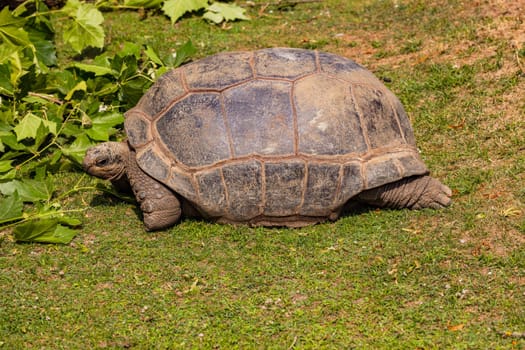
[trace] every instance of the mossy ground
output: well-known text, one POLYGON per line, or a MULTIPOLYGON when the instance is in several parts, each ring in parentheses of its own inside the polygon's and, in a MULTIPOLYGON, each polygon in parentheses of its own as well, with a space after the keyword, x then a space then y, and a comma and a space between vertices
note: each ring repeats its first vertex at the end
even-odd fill
MULTIPOLYGON (((253 20, 212 26, 191 15, 172 26, 166 18, 152 14, 141 20, 136 12, 105 13, 108 50, 116 51, 124 40, 152 45, 165 55, 191 38, 198 49, 197 57, 227 50, 248 50, 272 46, 313 48, 344 55, 370 68, 401 98, 410 116, 422 154, 433 174, 454 189, 454 205, 442 211, 370 210, 346 216, 336 222, 296 230, 237 227, 187 220, 165 232, 145 233, 136 206, 102 194, 86 193, 72 198, 71 207, 86 207, 81 232, 69 246, 16 244, 5 234, 0 237, 0 345, 7 349, 44 348, 50 349, 121 348, 249 348, 478 349, 525 349, 525 295, 525 7, 518 1, 511 4, 499 0, 465 1, 345 1, 327 0, 280 6, 263 0, 244 3, 253 20), (518 332, 515 337, 506 337, 504 332, 518 332)), ((80 173, 66 173, 56 180, 66 188, 80 178, 80 173)))

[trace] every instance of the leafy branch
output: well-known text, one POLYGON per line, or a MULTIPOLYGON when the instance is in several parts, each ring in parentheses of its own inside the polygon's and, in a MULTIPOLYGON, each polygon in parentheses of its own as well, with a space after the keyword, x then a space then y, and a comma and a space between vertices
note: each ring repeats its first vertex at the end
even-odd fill
POLYGON ((5 7, 0 13, 0 230, 10 229, 15 240, 66 244, 74 237, 81 221, 75 216, 84 209, 64 208, 67 198, 81 191, 112 191, 99 184, 81 184, 79 180, 70 190, 60 193, 55 184, 58 173, 79 166, 87 148, 97 143, 122 138, 120 129, 124 119, 123 112, 132 107, 157 78, 168 70, 185 62, 194 54, 195 49, 190 41, 179 48, 175 56, 162 57, 151 47, 127 42, 116 56, 101 54, 88 63, 74 62, 58 69, 57 64, 55 42, 57 35, 52 25, 52 16, 65 18, 63 39, 79 53, 89 46, 102 47, 104 42, 101 26, 103 18, 96 4, 70 0, 60 10, 49 10, 41 0, 29 0, 11 12, 5 7))
POLYGON ((101 8, 112 9, 160 9, 174 24, 185 15, 189 13, 194 13, 199 11, 203 11, 203 18, 213 23, 218 24, 226 21, 245 20, 249 20, 249 17, 245 15, 245 9, 234 4, 224 2, 204 0, 125 0, 121 1, 103 0, 99 0, 96 5, 101 8))

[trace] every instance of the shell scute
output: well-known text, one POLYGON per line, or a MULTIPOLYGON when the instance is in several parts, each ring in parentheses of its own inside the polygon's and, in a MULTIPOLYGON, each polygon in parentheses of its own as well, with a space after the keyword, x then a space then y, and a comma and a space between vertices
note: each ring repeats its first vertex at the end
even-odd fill
POLYGON ((351 198, 358 194, 363 190, 364 184, 361 172, 362 170, 362 166, 361 162, 354 161, 343 165, 343 169, 341 183, 341 188, 338 194, 338 201, 343 203, 350 198, 351 198))
POLYGON ((307 184, 303 203, 300 211, 301 215, 311 215, 311 213, 317 213, 320 215, 329 215, 334 209, 334 199, 337 192, 340 169, 341 166, 337 164, 321 163, 310 163, 307 167, 307 184))
POLYGON ((262 186, 262 166, 259 161, 251 161, 231 164, 227 164, 222 167, 222 171, 227 190, 229 205, 228 216, 241 221, 248 220, 261 214, 262 210, 263 195, 262 186))
POLYGON ((196 175, 196 179, 199 189, 199 195, 200 201, 197 203, 201 210, 208 216, 213 217, 217 217, 225 215, 227 213, 228 203, 226 195, 226 191, 222 177, 221 170, 216 168, 217 169, 208 170, 200 172, 196 175))
POLYGON ((176 189, 178 194, 190 200, 194 200, 197 199, 197 192, 194 186, 190 175, 185 172, 174 166, 175 167, 171 167, 171 171, 168 178, 165 180, 165 184, 169 186, 168 187, 176 189))
POLYGON ((235 156, 241 156, 253 154, 273 155, 293 154, 294 148, 293 113, 290 98, 291 84, 287 82, 254 80, 248 83, 229 89, 223 93, 225 112, 231 132, 235 156))
POLYGON ((257 76, 262 77, 277 78, 294 79, 307 74, 314 73, 317 69, 315 52, 306 50, 287 48, 278 48, 276 49, 265 49, 257 51, 255 55, 255 69, 257 76))
POLYGON ((125 114, 125 127, 129 142, 134 148, 144 145, 152 140, 151 130, 151 126, 147 116, 138 109, 134 108, 125 114))
POLYGON ((369 160, 366 164, 365 172, 366 176, 366 188, 369 189, 377 187, 387 183, 390 183, 398 180, 403 177, 394 159, 390 157, 381 157, 381 158, 369 160))
POLYGON ((342 155, 355 152, 367 152, 367 145, 364 137, 359 115, 351 95, 350 86, 347 82, 334 79, 325 74, 318 74, 300 80, 296 83, 294 91, 294 101, 297 112, 297 123, 299 138, 299 152, 312 155, 342 155), (319 91, 322 91, 323 96, 329 96, 329 98, 319 98, 319 91))
POLYGON ((250 53, 224 53, 205 58, 183 67, 186 82, 190 90, 222 90, 231 86, 247 80, 253 77, 253 70, 251 66, 250 60, 252 56, 250 53))
POLYGON ((180 98, 186 94, 180 74, 178 70, 173 70, 161 76, 157 81, 145 94, 140 100, 137 106, 148 115, 151 120, 168 105, 174 100, 180 98))
POLYGON ((264 214, 270 216, 287 216, 296 215, 298 209, 301 204, 302 198, 305 188, 305 180, 306 166, 304 162, 300 161, 291 161, 289 162, 281 162, 265 163, 265 180, 266 198, 264 214))
POLYGON ((383 84, 370 72, 352 60, 328 53, 320 52, 319 57, 320 67, 321 71, 348 82, 360 84, 364 84, 378 86, 383 86, 383 84))
POLYGON ((372 149, 396 146, 405 143, 400 127, 399 121, 391 106, 390 102, 384 91, 366 86, 358 85, 353 85, 353 92, 356 103, 364 120, 365 128, 369 139, 370 145, 372 149))
POLYGON ((147 173, 160 181, 165 182, 170 172, 169 171, 170 169, 169 164, 160 154, 157 150, 151 147, 147 147, 137 154, 137 161, 142 169, 147 169, 147 173))
POLYGON ((404 177, 416 175, 426 174, 429 172, 426 166, 419 156, 414 153, 409 153, 411 154, 401 155, 397 157, 397 161, 400 165, 403 171, 403 175, 404 177))
POLYGON ((230 158, 230 153, 227 128, 224 123, 219 95, 215 93, 194 93, 178 102, 156 121, 156 127, 160 140, 165 148, 169 150, 168 155, 174 158, 175 162, 195 167, 212 164, 218 161, 230 158))

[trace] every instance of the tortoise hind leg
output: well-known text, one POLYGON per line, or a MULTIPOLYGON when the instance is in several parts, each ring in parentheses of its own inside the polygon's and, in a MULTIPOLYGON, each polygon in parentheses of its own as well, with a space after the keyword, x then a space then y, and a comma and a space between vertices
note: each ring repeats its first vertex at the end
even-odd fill
POLYGON ((417 209, 428 208, 438 209, 450 205, 451 201, 451 190, 436 179, 429 176, 424 175, 422 176, 414 176, 402 179, 398 181, 365 191, 358 195, 357 199, 362 202, 380 207, 417 209))

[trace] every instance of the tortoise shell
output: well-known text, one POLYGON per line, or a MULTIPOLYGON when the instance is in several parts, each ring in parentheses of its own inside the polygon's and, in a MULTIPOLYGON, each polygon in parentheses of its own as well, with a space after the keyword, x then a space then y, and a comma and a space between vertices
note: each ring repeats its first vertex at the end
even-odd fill
POLYGON ((300 49, 274 48, 252 52, 222 53, 199 60, 164 74, 139 101, 138 105, 126 113, 125 127, 130 145, 136 152, 137 161, 142 170, 191 202, 205 216, 239 222, 255 221, 259 218, 299 217, 328 217, 338 212, 347 201, 364 190, 374 188, 410 176, 429 173, 419 155, 409 120, 399 100, 371 73, 351 60, 327 53, 300 49))

